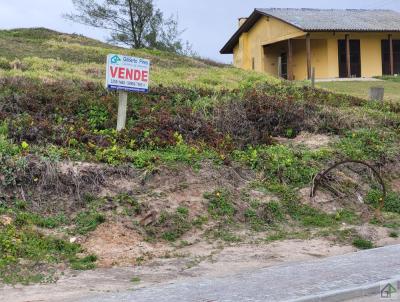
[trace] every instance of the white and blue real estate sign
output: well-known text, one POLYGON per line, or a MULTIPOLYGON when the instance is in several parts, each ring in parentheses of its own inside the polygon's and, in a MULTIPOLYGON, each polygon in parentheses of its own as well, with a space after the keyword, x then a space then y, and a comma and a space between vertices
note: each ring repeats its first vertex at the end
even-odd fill
POLYGON ((114 54, 109 54, 107 58, 106 85, 108 90, 120 90, 130 92, 140 92, 147 93, 149 89, 150 61, 145 59, 114 54))

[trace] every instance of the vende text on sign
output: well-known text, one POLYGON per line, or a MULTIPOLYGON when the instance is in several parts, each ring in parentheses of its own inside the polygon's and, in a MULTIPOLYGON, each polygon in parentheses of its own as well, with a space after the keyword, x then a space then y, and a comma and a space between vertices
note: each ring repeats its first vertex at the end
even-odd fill
POLYGON ((149 86, 150 60, 145 59, 120 55, 112 54, 107 55, 107 62, 106 85, 109 90, 119 90, 135 92, 148 92, 149 86))

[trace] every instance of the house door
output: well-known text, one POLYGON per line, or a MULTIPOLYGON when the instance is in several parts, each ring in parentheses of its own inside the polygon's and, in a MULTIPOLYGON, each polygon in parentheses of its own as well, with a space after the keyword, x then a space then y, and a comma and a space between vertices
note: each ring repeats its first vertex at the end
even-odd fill
POLYGON ((287 68, 287 53, 282 53, 280 57, 280 76, 285 79, 289 78, 288 77, 287 68))
MULTIPOLYGON (((361 77, 361 57, 360 44, 360 40, 350 40, 350 61, 351 77, 361 77)), ((338 40, 339 67, 339 78, 343 78, 347 77, 347 73, 346 52, 346 40, 338 40)))
MULTIPOLYGON (((390 51, 389 40, 382 40, 382 69, 383 75, 389 75, 391 74, 390 65, 390 51)), ((393 44, 394 66, 394 74, 400 74, 400 40, 393 40, 393 44)))

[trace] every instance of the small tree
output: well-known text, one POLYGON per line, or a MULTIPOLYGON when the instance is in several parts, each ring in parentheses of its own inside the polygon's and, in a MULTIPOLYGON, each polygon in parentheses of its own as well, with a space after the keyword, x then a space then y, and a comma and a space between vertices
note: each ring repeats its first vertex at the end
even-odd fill
POLYGON ((110 31, 110 36, 109 41, 113 43, 125 45, 134 48, 155 48, 180 53, 185 53, 187 52, 179 38, 183 31, 179 31, 177 18, 171 17, 165 20, 162 12, 154 6, 153 0, 104 0, 100 3, 95 0, 72 0, 77 13, 66 14, 64 17, 75 22, 110 31))

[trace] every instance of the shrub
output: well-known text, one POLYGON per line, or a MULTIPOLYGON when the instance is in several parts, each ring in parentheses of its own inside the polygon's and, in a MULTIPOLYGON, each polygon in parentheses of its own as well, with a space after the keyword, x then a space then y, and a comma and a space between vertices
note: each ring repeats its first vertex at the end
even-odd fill
POLYGON ((110 119, 108 110, 104 106, 98 105, 92 105, 88 111, 87 119, 89 124, 92 129, 96 129, 100 130, 105 128, 107 123, 110 119))

